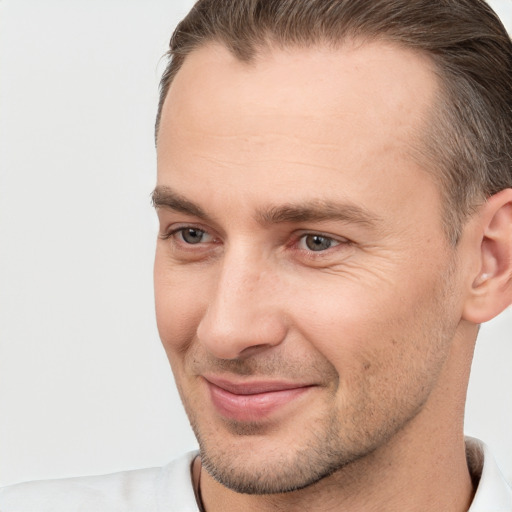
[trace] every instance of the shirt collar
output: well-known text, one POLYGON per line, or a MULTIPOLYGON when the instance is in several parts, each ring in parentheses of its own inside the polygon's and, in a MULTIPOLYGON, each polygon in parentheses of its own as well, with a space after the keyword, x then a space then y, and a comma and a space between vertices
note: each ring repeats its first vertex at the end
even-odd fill
POLYGON ((512 491, 499 469, 489 447, 482 442, 474 438, 466 437, 466 450, 469 469, 474 482, 479 482, 473 502, 468 512, 512 512, 512 491))

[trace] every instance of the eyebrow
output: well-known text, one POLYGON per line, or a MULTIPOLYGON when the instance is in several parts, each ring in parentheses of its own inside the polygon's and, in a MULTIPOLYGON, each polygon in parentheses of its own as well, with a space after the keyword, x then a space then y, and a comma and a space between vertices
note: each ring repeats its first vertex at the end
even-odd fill
POLYGON ((259 223, 264 224, 333 221, 339 221, 356 224, 363 225, 370 228, 375 227, 381 222, 380 217, 364 208, 347 202, 341 203, 321 199, 303 202, 298 205, 292 204, 271 207, 264 210, 259 211, 257 216, 259 223))
MULTIPOLYGON (((377 227, 382 221, 380 217, 364 208, 349 202, 341 203, 329 200, 318 199, 302 202, 298 204, 289 204, 270 206, 256 211, 256 221, 262 225, 308 222, 337 221, 361 225, 371 228, 377 227)), ((157 186, 152 194, 152 203, 155 208, 165 208, 200 218, 206 219, 211 218, 201 207, 166 186, 157 186)))
POLYGON ((154 190, 151 195, 152 204, 156 209, 165 208, 200 218, 207 218, 207 216, 203 209, 183 196, 175 192, 171 189, 167 187, 157 186, 154 190))

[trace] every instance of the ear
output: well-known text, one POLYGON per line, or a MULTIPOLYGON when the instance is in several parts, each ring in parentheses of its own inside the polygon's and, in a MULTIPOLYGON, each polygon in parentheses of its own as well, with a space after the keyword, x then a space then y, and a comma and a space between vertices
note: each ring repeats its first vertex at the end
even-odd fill
POLYGON ((464 305, 463 318, 476 324, 482 323, 495 317, 512 303, 512 189, 505 189, 491 197, 481 208, 478 214, 480 220, 477 224, 479 232, 478 241, 478 273, 472 276, 473 280, 470 292, 464 305))

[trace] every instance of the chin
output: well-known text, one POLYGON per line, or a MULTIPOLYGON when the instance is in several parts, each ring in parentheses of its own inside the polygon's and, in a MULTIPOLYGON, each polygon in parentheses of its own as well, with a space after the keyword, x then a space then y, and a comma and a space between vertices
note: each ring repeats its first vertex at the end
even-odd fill
POLYGON ((343 467, 344 463, 316 459, 312 460, 309 451, 295 453, 282 457, 277 454, 277 458, 271 454, 267 457, 262 452, 260 460, 241 454, 236 457, 230 457, 226 458, 224 454, 209 453, 201 449, 201 459, 203 467, 214 479, 224 486, 238 493, 246 494, 261 495, 285 493, 299 490, 310 486, 331 475, 343 467))
POLYGON ((338 422, 326 417, 323 421, 319 420, 300 434, 298 428, 292 440, 279 436, 279 429, 250 423, 237 425, 236 430, 234 424, 222 435, 222 428, 200 428, 192 421, 192 426, 199 442, 202 466, 214 479, 224 486, 238 493, 260 495, 286 493, 306 488, 330 476, 347 465, 373 451, 374 445, 369 446, 365 443, 356 450, 346 448, 347 443, 340 434, 338 422))

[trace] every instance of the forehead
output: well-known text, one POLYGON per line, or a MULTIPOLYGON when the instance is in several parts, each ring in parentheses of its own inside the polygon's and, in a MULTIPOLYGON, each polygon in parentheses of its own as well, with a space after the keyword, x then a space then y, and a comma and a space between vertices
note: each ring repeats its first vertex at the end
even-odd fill
POLYGON ((209 201, 208 192, 225 184, 248 198, 259 191, 275 203, 297 191, 295 200, 300 200, 313 185, 320 196, 332 194, 333 185, 338 185, 337 192, 369 202, 382 186, 391 187, 390 193, 401 187, 401 196, 413 187, 423 186, 427 173, 417 171, 420 167, 413 156, 429 116, 438 86, 431 62, 424 55, 384 42, 349 44, 337 49, 326 47, 275 49, 264 52, 251 63, 241 62, 222 46, 214 44, 200 48, 189 55, 174 79, 163 107, 158 144, 158 182, 177 188, 180 193, 200 195, 202 186, 209 201))
POLYGON ((193 51, 187 58, 171 85, 164 107, 164 114, 169 122, 185 111, 187 118, 178 120, 194 122, 199 114, 204 131, 212 128, 218 131, 224 127, 239 128, 251 132, 250 119, 277 114, 280 118, 289 117, 327 124, 332 120, 343 120, 357 127, 378 128, 390 121, 395 123, 395 136, 409 135, 419 128, 432 103, 436 77, 433 72, 434 66, 426 55, 383 41, 364 43, 348 42, 339 48, 320 46, 308 48, 266 49, 250 62, 242 62, 220 44, 211 44, 193 51))

